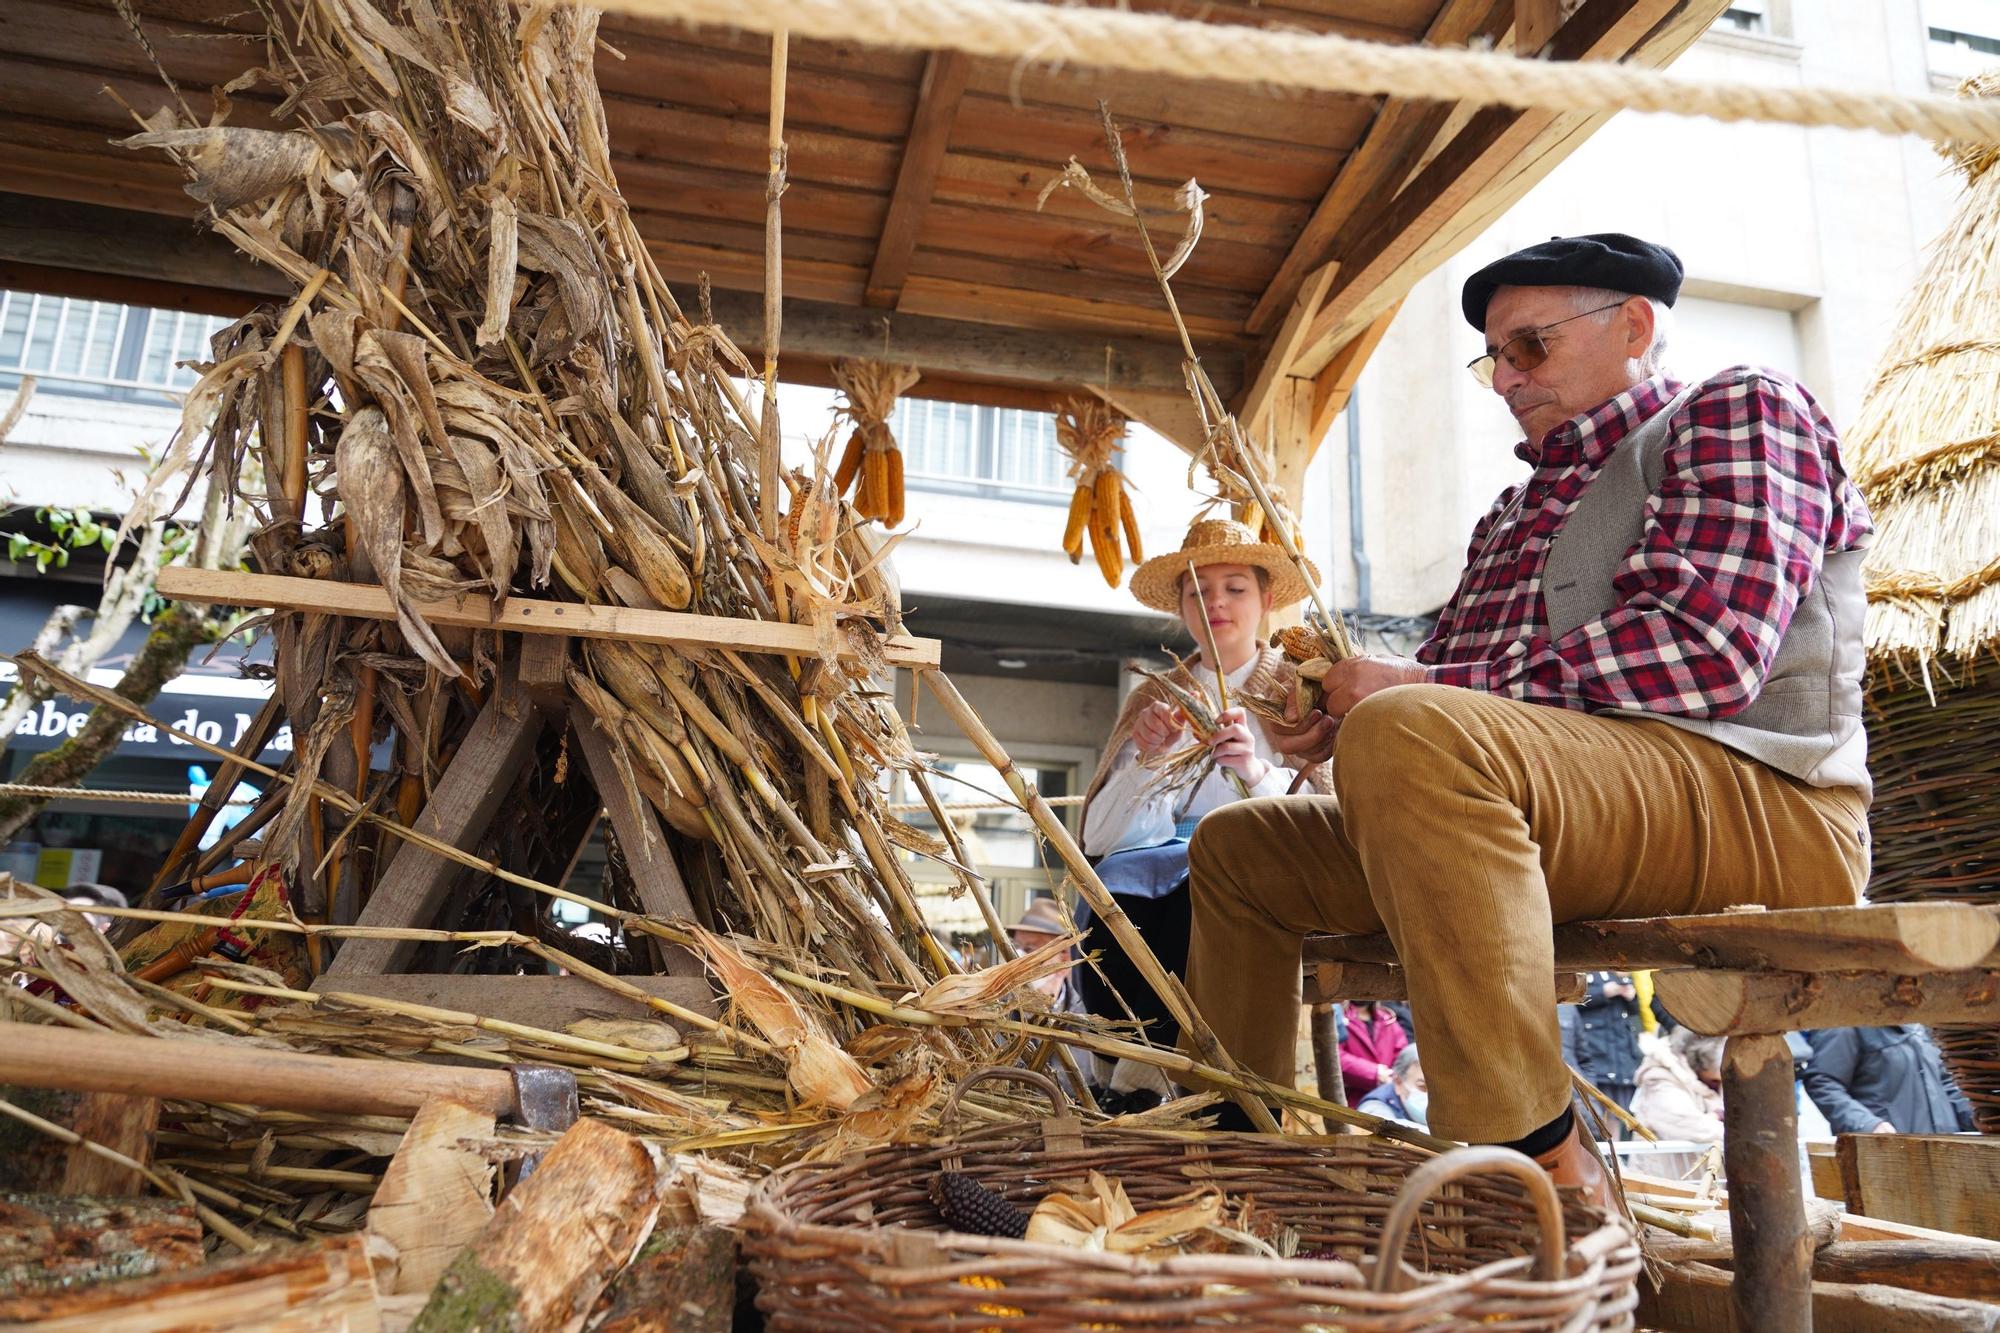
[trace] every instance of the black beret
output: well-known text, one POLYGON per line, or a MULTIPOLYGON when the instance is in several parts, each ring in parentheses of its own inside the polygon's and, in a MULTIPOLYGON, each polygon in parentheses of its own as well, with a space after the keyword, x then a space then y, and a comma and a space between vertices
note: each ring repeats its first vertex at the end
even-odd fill
POLYGON ((1677 298, 1685 271, 1673 250, 1620 233, 1602 233, 1573 237, 1559 237, 1519 250, 1485 266, 1466 281, 1462 295, 1463 315, 1474 328, 1484 333, 1486 311, 1494 294, 1501 286, 1569 286, 1599 288, 1654 298, 1671 307, 1677 298))

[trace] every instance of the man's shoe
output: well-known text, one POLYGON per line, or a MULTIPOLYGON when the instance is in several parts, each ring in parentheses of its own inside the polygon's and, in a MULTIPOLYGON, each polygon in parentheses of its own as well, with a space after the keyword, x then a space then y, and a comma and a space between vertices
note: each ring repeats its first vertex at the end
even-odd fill
POLYGON ((1558 1187, 1574 1187, 1580 1191, 1585 1202, 1592 1204, 1615 1216, 1623 1213, 1616 1187, 1589 1135, 1585 1131, 1579 1116, 1574 1122, 1570 1133, 1554 1148, 1536 1157, 1535 1161, 1546 1170, 1558 1187))

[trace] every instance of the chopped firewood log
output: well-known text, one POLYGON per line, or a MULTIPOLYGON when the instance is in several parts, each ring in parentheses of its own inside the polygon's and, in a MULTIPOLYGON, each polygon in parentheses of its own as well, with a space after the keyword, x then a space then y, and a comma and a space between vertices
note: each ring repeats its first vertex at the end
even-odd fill
POLYGON ((662 1227, 643 1246, 637 1259, 613 1284, 600 1304, 601 1318, 591 1325, 595 1333, 729 1333, 737 1295, 737 1240, 734 1232, 718 1226, 662 1227))
POLYGON ((483 1233, 451 1263, 413 1327, 414 1333, 453 1333, 476 1329, 529 1333, 573 1327, 591 1309, 604 1289, 628 1263, 651 1230, 660 1208, 665 1177, 654 1151, 644 1143, 600 1121, 584 1119, 564 1134, 533 1173, 503 1201, 483 1233))
POLYGON ((493 1166, 482 1154, 462 1147, 462 1142, 489 1139, 495 1131, 495 1117, 489 1112, 441 1097, 428 1103, 415 1115, 373 1199, 366 1228, 374 1241, 378 1288, 387 1296, 430 1292, 455 1257, 483 1231, 492 1215, 493 1166))
POLYGON ((200 1224, 192 1206, 176 1201, 0 1193, 0 1298, 138 1277, 199 1266, 203 1261, 200 1224))
POLYGON ((0 1300, 0 1327, 26 1327, 38 1333, 156 1333, 163 1329, 256 1329, 263 1333, 321 1333, 330 1328, 349 1333, 375 1333, 381 1327, 362 1235, 347 1234, 304 1245, 276 1248, 204 1266, 82 1288, 0 1300))
MULTIPOLYGON (((34 1128, 10 1119, 0 1122, 0 1188, 25 1192, 101 1196, 129 1196, 145 1193, 148 1187, 141 1173, 80 1146, 54 1145, 34 1128)), ((138 1162, 150 1164, 160 1108, 157 1098, 109 1092, 80 1092, 0 1086, 0 1097, 138 1162)))

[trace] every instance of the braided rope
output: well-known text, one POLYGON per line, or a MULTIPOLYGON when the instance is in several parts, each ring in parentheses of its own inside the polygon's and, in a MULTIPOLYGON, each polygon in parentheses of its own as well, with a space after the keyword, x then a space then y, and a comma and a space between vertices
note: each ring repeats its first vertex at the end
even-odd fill
MULTIPOLYGON (((145 791, 124 791, 14 783, 0 783, 0 797, 24 797, 32 799, 77 799, 103 802, 186 806, 198 803, 198 799, 184 793, 145 791)), ((225 804, 251 805, 256 803, 249 799, 232 799, 225 804)))
POLYGON ((1142 73, 1324 91, 1595 113, 1630 110, 1712 118, 1851 128, 1963 144, 2000 143, 2000 105, 1942 97, 1851 91, 1827 86, 1775 87, 1693 79, 1617 62, 1542 61, 1486 52, 1372 43, 1338 35, 1205 23, 1166 16, 1017 0, 605 0, 609 8, 648 17, 909 49, 951 48, 979 56, 1071 63, 1142 73))

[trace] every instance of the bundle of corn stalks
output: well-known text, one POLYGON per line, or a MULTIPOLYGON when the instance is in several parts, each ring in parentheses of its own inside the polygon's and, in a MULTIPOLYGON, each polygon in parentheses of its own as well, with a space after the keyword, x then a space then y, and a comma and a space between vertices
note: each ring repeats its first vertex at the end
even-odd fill
POLYGON ((1132 564, 1144 563, 1144 553, 1137 521, 1118 463, 1127 426, 1125 418, 1099 399, 1078 397, 1066 401, 1056 415, 1056 440, 1071 460, 1069 474, 1076 482, 1062 543, 1073 564, 1080 562, 1086 537, 1100 571, 1109 586, 1116 589, 1123 581, 1124 557, 1120 547, 1121 530, 1132 564))
POLYGON ((838 410, 853 426, 834 476, 835 494, 844 495, 858 474, 860 481, 853 498, 854 510, 864 519, 879 521, 889 528, 901 525, 905 512, 903 458, 887 422, 898 398, 920 379, 917 369, 870 360, 837 361, 833 368, 834 379, 847 400, 838 410))

